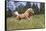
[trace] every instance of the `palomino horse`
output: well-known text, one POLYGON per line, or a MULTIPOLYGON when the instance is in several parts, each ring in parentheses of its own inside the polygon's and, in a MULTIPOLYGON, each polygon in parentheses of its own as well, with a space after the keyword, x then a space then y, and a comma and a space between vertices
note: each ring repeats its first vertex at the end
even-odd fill
POLYGON ((27 9, 25 13, 21 14, 20 14, 17 12, 14 13, 18 16, 16 18, 20 20, 21 19, 26 19, 30 20, 32 15, 33 13, 34 15, 34 12, 32 8, 28 8, 30 9, 27 9))

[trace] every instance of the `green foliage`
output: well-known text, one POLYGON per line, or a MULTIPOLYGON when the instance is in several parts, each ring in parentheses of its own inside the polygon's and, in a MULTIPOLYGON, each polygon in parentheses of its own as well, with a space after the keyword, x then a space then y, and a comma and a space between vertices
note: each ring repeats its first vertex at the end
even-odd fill
POLYGON ((39 14, 39 9, 37 3, 35 6, 34 2, 32 7, 34 11, 34 14, 39 14))
MULTIPOLYGON (((32 7, 30 3, 32 2, 27 2, 26 6, 22 7, 24 6, 19 6, 18 9, 17 7, 15 11, 18 11, 20 14, 25 12, 28 8, 33 8, 34 12, 34 14, 38 14, 36 15, 41 14, 45 14, 45 3, 40 3, 40 10, 37 5, 36 3, 36 5, 33 3, 32 7)), ((6 11, 6 17, 12 16, 11 11, 6 11)))
POLYGON ((7 11, 6 12, 6 17, 11 17, 12 16, 11 12, 7 11))
POLYGON ((45 3, 41 3, 40 6, 40 12, 41 14, 45 14, 45 3))

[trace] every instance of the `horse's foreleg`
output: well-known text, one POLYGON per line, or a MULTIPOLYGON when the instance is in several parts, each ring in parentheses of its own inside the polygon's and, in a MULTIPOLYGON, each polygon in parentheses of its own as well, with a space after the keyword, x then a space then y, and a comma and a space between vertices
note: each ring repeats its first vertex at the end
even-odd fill
POLYGON ((31 15, 30 20, 32 20, 32 16, 31 15))
POLYGON ((29 20, 31 19, 27 16, 25 17, 29 20))

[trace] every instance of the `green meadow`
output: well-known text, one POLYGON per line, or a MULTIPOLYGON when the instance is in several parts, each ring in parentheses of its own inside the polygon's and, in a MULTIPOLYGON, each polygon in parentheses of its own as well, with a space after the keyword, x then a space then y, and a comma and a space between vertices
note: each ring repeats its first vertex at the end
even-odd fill
POLYGON ((41 29, 45 28, 45 15, 43 14, 39 14, 41 15, 36 15, 32 16, 32 19, 30 20, 26 19, 16 20, 16 17, 8 17, 7 20, 7 29, 10 30, 22 29, 41 29))

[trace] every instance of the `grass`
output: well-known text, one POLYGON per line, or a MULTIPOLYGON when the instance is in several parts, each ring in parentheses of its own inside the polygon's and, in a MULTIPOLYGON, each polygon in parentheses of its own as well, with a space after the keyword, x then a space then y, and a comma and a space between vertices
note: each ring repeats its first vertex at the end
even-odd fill
POLYGON ((20 20, 16 20, 16 18, 15 17, 11 17, 7 18, 7 29, 37 29, 35 28, 40 29, 38 28, 42 29, 40 28, 45 28, 45 18, 44 14, 40 14, 42 15, 36 15, 32 16, 32 20, 28 21, 30 20, 24 19, 20 20))

